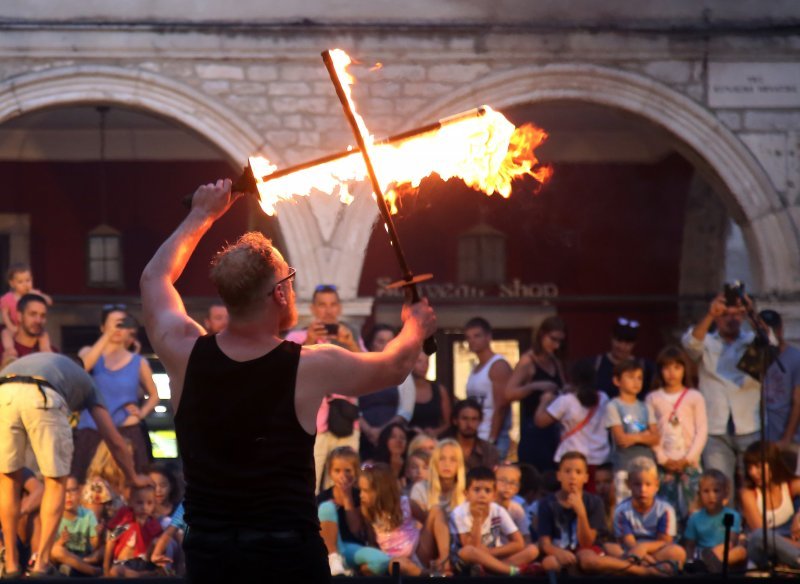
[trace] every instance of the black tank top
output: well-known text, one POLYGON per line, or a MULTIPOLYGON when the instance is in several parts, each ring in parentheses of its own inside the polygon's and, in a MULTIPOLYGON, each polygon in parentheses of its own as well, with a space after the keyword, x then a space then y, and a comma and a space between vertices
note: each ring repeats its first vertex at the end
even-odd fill
MULTIPOLYGON (((520 418, 526 420, 532 420, 537 410, 542 395, 542 391, 533 391, 520 402, 520 418)), ((559 388, 563 388, 563 381, 560 376, 559 368, 556 366, 554 361, 552 361, 555 367, 555 373, 552 375, 539 366, 535 366, 535 371, 530 380, 531 382, 542 381, 548 381, 552 382, 559 388)))
POLYGON ((413 415, 410 425, 422 428, 436 428, 442 424, 442 411, 441 396, 439 386, 436 381, 431 381, 432 397, 428 402, 422 403, 415 403, 413 415))
POLYGON ((319 530, 314 492, 314 435, 309 435, 299 423, 295 409, 295 385, 301 346, 286 340, 264 356, 245 362, 232 361, 219 348, 214 335, 198 338, 189 359, 180 406, 175 418, 176 433, 186 481, 185 508, 187 523, 199 526, 235 525, 259 527, 268 531, 319 530))

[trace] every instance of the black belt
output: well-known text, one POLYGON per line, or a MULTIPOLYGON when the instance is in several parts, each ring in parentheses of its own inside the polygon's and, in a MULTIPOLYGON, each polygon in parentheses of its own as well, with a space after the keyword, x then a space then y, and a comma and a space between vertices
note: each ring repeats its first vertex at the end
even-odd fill
POLYGON ((26 376, 11 374, 0 378, 0 385, 10 383, 19 383, 32 384, 37 386, 44 400, 44 409, 48 409, 47 402, 47 397, 44 391, 44 387, 57 391, 57 389, 49 382, 43 378, 32 376, 26 376))

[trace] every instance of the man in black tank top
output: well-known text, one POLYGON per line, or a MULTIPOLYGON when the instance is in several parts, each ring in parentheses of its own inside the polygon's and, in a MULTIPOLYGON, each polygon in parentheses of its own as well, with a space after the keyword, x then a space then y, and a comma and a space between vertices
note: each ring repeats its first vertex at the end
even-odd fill
POLYGON ((330 576, 315 507, 313 450, 316 415, 323 397, 332 392, 356 397, 402 382, 411 370, 425 338, 436 332, 436 317, 426 301, 402 308, 403 328, 381 353, 353 353, 329 344, 302 347, 280 339, 278 333, 296 324, 295 296, 292 283, 295 271, 261 233, 249 233, 214 256, 210 275, 229 312, 229 325, 216 335, 209 335, 188 315, 174 286, 204 233, 242 194, 230 192, 230 180, 198 187, 188 216, 155 254, 140 277, 145 323, 149 338, 170 377, 171 399, 186 481, 185 515, 189 528, 184 544, 189 582, 248 581, 327 582, 330 576))

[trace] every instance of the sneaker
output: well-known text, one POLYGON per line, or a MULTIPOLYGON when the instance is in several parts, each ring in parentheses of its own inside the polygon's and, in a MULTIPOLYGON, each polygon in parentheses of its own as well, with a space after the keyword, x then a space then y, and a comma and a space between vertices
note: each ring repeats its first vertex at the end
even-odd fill
POLYGON ((335 552, 328 555, 330 571, 332 576, 346 575, 347 571, 344 566, 343 557, 338 553, 335 552))

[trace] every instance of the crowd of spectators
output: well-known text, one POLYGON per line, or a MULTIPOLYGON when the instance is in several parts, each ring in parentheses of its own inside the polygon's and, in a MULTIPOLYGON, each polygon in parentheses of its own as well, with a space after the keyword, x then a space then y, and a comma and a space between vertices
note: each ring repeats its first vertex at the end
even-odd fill
MULTIPOLYGON (((733 518, 729 547, 731 570, 759 566, 770 557, 792 568, 800 568, 800 514, 794 500, 800 496, 800 352, 785 342, 781 317, 776 311, 750 312, 775 345, 777 358, 764 375, 767 414, 766 443, 760 442, 760 383, 737 366, 755 338, 745 319, 752 304, 747 296, 732 306, 722 294, 713 300, 705 316, 652 359, 635 354, 640 323, 620 316, 611 326, 609 351, 567 364, 559 356, 569 331, 557 315, 544 320, 533 333, 532 346, 514 366, 492 349, 492 326, 481 316, 464 324, 464 339, 476 359, 468 380, 458 393, 427 377, 429 357, 422 353, 405 382, 356 400, 332 393, 318 412, 315 457, 319 521, 333 575, 384 575, 395 561, 405 575, 530 574, 557 571, 669 576, 688 569, 719 572, 722 566, 726 515, 733 518), (766 549, 760 535, 765 505, 769 537, 766 549), (519 424, 512 424, 512 403, 519 402, 519 424)), ((138 324, 122 304, 103 306, 98 339, 77 354, 103 395, 111 417, 132 451, 137 472, 149 474, 155 487, 131 489, 86 412, 74 419, 75 452, 66 486, 66 504, 51 557, 64 575, 132 577, 182 573, 181 544, 184 532, 180 462, 153 463, 145 420, 159 402, 149 363, 139 353, 138 324)), ((34 288, 29 268, 15 265, 9 273, 9 292, 1 298, 3 364, 34 351, 55 351, 44 328, 51 298, 34 288)), ((302 344, 335 343, 351 351, 382 351, 396 333, 389 325, 373 324, 364 336, 344 321, 336 287, 319 285, 313 294, 311 325, 288 333, 286 339, 302 344)), ((17 542, 4 541, 29 555, 36 545, 42 485, 35 472, 25 470, 17 542)), ((204 323, 209 334, 221 331, 228 321, 224 305, 211 305, 204 323)))

